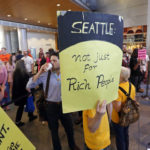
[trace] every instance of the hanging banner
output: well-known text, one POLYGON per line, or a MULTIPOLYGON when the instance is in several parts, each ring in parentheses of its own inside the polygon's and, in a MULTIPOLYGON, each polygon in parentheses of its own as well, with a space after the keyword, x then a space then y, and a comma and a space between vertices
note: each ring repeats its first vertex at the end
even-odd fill
POLYGON ((23 134, 19 129, 8 116, 2 109, 0 106, 0 150, 34 150, 36 149, 32 144, 23 134))
POLYGON ((63 107, 63 112, 65 113, 94 108, 97 100, 107 100, 107 104, 114 100, 118 98, 118 87, 120 75, 121 66, 122 62, 122 54, 123 32, 123 20, 121 16, 112 15, 104 14, 89 12, 72 12, 60 11, 57 13, 58 17, 58 41, 60 53, 60 60, 61 82, 62 99, 63 107))

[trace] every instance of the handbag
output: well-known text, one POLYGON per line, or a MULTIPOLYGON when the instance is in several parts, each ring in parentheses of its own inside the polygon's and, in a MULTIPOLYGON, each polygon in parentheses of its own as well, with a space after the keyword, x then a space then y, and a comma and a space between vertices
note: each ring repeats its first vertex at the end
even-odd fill
POLYGON ((26 102, 25 112, 34 112, 35 108, 33 98, 33 96, 31 96, 27 98, 27 104, 26 102))
POLYGON ((37 113, 38 111, 39 116, 39 120, 42 121, 47 121, 46 105, 46 100, 44 99, 46 99, 48 94, 49 84, 51 73, 51 72, 49 69, 46 83, 46 91, 44 95, 44 90, 42 89, 40 98, 38 98, 40 99, 36 101, 37 113))
POLYGON ((132 123, 136 122, 139 118, 140 115, 139 110, 139 104, 134 100, 130 97, 131 89, 131 84, 129 81, 129 94, 121 87, 118 88, 127 96, 127 99, 125 103, 122 107, 120 112, 119 113, 119 124, 124 127, 126 127, 130 125, 132 123))

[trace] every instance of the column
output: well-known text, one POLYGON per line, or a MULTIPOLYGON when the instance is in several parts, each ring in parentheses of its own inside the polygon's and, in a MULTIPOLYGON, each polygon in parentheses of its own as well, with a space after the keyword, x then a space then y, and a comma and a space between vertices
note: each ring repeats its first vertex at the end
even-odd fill
POLYGON ((19 46, 19 50, 23 50, 21 51, 26 50, 28 49, 27 40, 27 33, 26 29, 22 29, 18 28, 18 36, 19 46))
POLYGON ((6 47, 5 42, 5 34, 4 27, 0 25, 0 50, 2 47, 6 47))
POLYGON ((5 34, 6 48, 8 52, 8 53, 12 53, 11 41, 10 32, 10 31, 6 31, 5 34))
POLYGON ((18 39, 17 30, 12 30, 11 29, 10 34, 11 41, 12 53, 18 52, 17 51, 19 47, 18 43, 18 39))

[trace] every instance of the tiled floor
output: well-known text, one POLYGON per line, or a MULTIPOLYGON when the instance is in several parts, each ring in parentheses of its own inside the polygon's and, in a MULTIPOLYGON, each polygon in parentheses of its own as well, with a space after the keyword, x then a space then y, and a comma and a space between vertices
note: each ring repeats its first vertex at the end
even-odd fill
MULTIPOLYGON (((137 94, 137 98, 141 105, 141 116, 139 121, 131 125, 129 129, 130 145, 130 146, 129 150, 146 150, 146 145, 149 141, 150 143, 150 100, 145 100, 141 98, 141 94, 137 94)), ((22 132, 26 135, 29 140, 34 144, 37 149, 38 150, 52 150, 51 136, 47 125, 42 125, 38 120, 38 119, 30 123, 28 120, 27 113, 24 112, 22 120, 23 121, 27 124, 25 126, 21 127, 22 132)), ((81 125, 74 125, 75 137, 76 142, 79 147, 83 150, 83 145, 84 141, 83 132, 81 125)), ((63 149, 64 150, 69 150, 68 146, 67 141, 66 135, 60 123, 59 133, 61 142, 63 149)), ((7 112, 10 117, 13 121, 15 119, 16 107, 17 106, 11 105, 11 110, 7 112)), ((111 150, 116 150, 115 147, 115 140, 114 135, 112 135, 112 139, 111 150)), ((74 119, 78 116, 77 115, 76 113, 73 113, 73 117, 74 119)))

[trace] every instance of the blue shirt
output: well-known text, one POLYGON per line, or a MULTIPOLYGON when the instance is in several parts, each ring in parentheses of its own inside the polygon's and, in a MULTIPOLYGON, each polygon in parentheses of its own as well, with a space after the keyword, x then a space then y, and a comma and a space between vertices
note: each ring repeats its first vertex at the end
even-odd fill
MULTIPOLYGON (((47 97, 46 99, 47 101, 58 102, 62 101, 61 98, 61 78, 60 73, 58 76, 55 72, 51 72, 51 74, 49 86, 47 97)), ((33 78, 30 78, 27 84, 27 88, 34 88, 38 85, 42 83, 43 83, 43 88, 45 93, 46 88, 46 84, 48 73, 49 72, 46 72, 42 74, 41 75, 35 82, 33 82, 33 78)))

